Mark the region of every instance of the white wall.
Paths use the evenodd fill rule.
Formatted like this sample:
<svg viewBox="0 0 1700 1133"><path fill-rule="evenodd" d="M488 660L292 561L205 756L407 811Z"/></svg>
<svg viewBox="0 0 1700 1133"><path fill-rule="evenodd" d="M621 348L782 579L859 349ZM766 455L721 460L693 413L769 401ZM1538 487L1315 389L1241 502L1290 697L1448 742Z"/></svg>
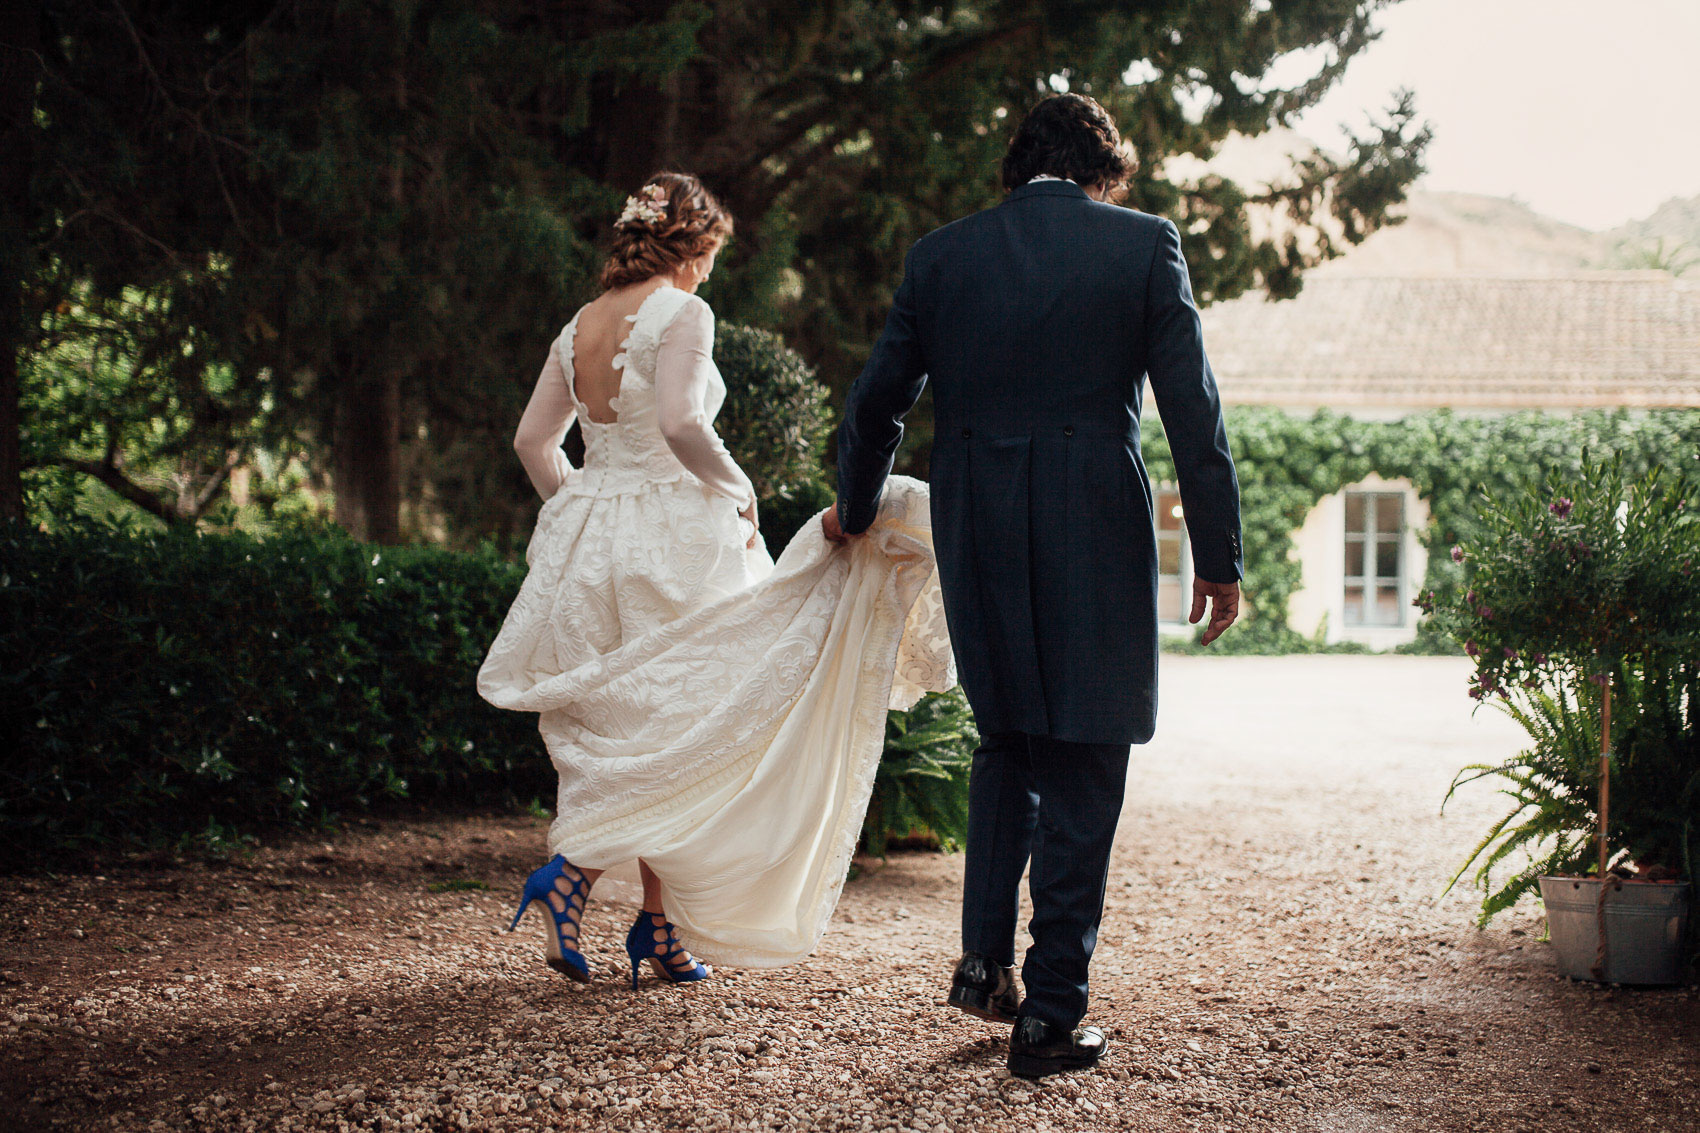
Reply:
<svg viewBox="0 0 1700 1133"><path fill-rule="evenodd" d="M1344 549L1345 490L1398 491L1405 495L1405 529L1402 549L1407 603L1419 591L1426 576L1427 553L1420 537L1429 520L1429 508L1407 479L1388 480L1373 475L1319 501L1294 537L1292 557L1302 565L1301 587L1289 598L1289 626L1303 636L1312 637L1324 626L1326 642L1356 641L1376 649L1387 649L1414 639L1421 611L1405 605L1405 623L1399 626L1345 626L1344 621Z"/></svg>

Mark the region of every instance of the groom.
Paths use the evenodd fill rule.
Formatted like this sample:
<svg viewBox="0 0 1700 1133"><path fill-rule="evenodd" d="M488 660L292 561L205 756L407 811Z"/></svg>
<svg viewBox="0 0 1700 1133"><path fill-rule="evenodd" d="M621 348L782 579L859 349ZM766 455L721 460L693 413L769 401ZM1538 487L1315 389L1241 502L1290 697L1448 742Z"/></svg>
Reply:
<svg viewBox="0 0 1700 1133"><path fill-rule="evenodd" d="M960 676L983 738L972 765L963 918L964 954L955 972L949 1002L975 1015L1012 1024L1010 1071L1028 1078L1093 1065L1107 1048L1101 1030L1084 1026L1089 978L1131 745L1151 739L1156 711L1158 569L1150 489L1139 441L1143 382L1149 378L1175 461L1196 573L1190 621L1210 614L1203 640L1210 643L1236 619L1241 568L1238 486L1177 230L1170 221L1105 203L1124 186L1131 168L1110 115L1093 99L1070 94L1044 99L1021 122L1001 167L1007 200L924 236L911 250L881 338L848 397L839 444L839 499L822 523L835 542L871 525L909 412L930 377L934 387L936 428L930 473L933 532L947 619ZM1020 999L1012 976L1020 880L1030 861L1033 915Z"/></svg>

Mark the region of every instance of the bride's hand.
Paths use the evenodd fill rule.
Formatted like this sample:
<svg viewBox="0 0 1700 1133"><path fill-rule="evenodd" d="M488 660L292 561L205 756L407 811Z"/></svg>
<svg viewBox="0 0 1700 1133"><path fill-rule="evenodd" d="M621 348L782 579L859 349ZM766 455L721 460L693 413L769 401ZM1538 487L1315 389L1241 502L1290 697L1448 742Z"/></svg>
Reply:
<svg viewBox="0 0 1700 1133"><path fill-rule="evenodd" d="M756 547L759 537L759 524L756 501L752 499L747 507L739 511L740 516L752 524L752 532L746 543L746 549L752 549Z"/></svg>

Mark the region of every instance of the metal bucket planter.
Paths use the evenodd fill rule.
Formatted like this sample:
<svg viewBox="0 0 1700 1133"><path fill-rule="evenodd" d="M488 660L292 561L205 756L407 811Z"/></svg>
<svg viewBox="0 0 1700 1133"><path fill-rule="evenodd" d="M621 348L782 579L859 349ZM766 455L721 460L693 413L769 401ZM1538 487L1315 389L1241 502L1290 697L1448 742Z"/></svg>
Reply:
<svg viewBox="0 0 1700 1133"><path fill-rule="evenodd" d="M1606 945L1603 982L1637 985L1670 985L1682 983L1691 888L1690 884L1613 879L1606 896L1604 914ZM1593 972L1600 946L1599 883L1595 878L1543 877L1538 879L1553 944L1557 952L1561 973L1579 980L1600 979Z"/></svg>

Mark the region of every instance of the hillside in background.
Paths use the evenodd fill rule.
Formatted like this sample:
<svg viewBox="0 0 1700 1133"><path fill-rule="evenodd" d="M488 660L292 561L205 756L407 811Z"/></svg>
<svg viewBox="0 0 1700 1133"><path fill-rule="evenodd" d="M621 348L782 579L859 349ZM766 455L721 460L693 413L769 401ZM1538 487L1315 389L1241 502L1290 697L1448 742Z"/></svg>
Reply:
<svg viewBox="0 0 1700 1133"><path fill-rule="evenodd" d="M1605 232L1594 232L1543 216L1519 200L1457 192L1419 191L1412 193L1405 223L1381 230L1341 258L1317 269L1328 275L1390 276L1468 274L1547 276L1572 274L1578 271L1658 268L1689 277L1700 276L1700 196L1668 200L1650 216Z"/></svg>
<svg viewBox="0 0 1700 1133"><path fill-rule="evenodd" d="M1700 195L1687 198L1672 198L1661 205L1649 217L1628 223L1606 234L1614 241L1624 266L1641 267L1659 266L1689 277L1700 273L1700 228Z"/></svg>
<svg viewBox="0 0 1700 1133"><path fill-rule="evenodd" d="M1317 269L1321 274L1390 276L1476 274L1546 276L1625 266L1619 263L1616 239L1540 215L1518 200L1464 193L1418 191L1412 194L1405 223L1380 231L1342 257Z"/></svg>
<svg viewBox="0 0 1700 1133"><path fill-rule="evenodd" d="M1700 277L1700 196L1668 200L1649 216L1605 232L1594 232L1543 216L1519 200L1457 192L1419 191L1412 193L1405 223L1378 232L1357 248L1317 270L1326 275L1390 276L1472 274L1547 276L1572 274L1578 271L1658 268L1689 278Z"/></svg>
<svg viewBox="0 0 1700 1133"><path fill-rule="evenodd" d="M1700 195L1687 198L1673 198L1665 202L1647 218L1631 222L1611 231L1610 235L1619 239L1651 240L1661 238L1671 241L1680 241L1693 246L1700 246Z"/></svg>
<svg viewBox="0 0 1700 1133"><path fill-rule="evenodd" d="M1410 195L1405 223L1383 229L1343 256L1316 269L1320 276L1415 276L1466 274L1532 276L1571 275L1582 271L1661 268L1700 279L1700 196L1669 199L1649 216L1605 232L1595 232L1544 216L1519 200L1462 192L1417 190ZM1255 138L1232 138L1206 163L1182 156L1168 159L1165 172L1182 180L1214 173L1238 182L1251 191L1288 178L1295 157L1314 148L1308 139L1290 130L1276 130Z"/></svg>

